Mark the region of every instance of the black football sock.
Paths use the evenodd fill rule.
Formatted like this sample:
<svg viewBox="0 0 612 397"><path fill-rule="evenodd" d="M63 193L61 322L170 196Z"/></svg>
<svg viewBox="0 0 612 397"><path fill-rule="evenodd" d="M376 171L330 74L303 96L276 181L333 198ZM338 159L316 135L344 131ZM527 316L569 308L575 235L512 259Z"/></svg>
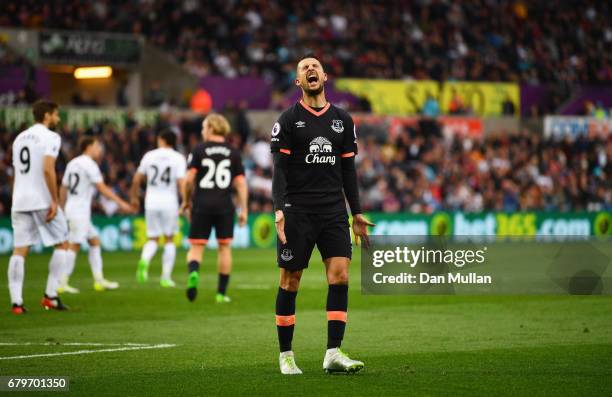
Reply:
<svg viewBox="0 0 612 397"><path fill-rule="evenodd" d="M200 263L197 261L193 260L188 262L188 273L190 273L194 271L199 272Z"/></svg>
<svg viewBox="0 0 612 397"><path fill-rule="evenodd" d="M276 302L276 322L279 342L280 352L290 351L292 348L292 343L295 321L295 306L297 291L293 292L285 290L279 287Z"/></svg>
<svg viewBox="0 0 612 397"><path fill-rule="evenodd" d="M326 307L328 323L328 338L327 347L328 349L340 347L344 335L347 318L348 298L348 285L329 285L328 290L327 303Z"/></svg>
<svg viewBox="0 0 612 397"><path fill-rule="evenodd" d="M219 273L218 282L218 293L224 295L226 294L227 287L229 282L230 275L229 274L225 274Z"/></svg>

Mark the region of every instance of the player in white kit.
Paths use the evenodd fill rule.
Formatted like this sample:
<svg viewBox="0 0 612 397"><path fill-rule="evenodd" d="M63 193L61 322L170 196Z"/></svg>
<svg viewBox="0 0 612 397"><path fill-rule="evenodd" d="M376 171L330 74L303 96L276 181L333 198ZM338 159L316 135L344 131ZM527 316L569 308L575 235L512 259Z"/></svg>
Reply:
<svg viewBox="0 0 612 397"><path fill-rule="evenodd" d="M66 219L57 201L57 180L55 165L61 146L61 135L51 131L60 121L57 103L39 99L33 106L33 113L36 124L19 134L13 143L12 150L12 160L14 171L14 180L11 215L14 238L14 249L8 265L8 281L13 314L25 314L22 294L25 270L24 269L25 259L31 246L42 240L43 246L55 246L49 265L49 273L44 296L41 303L45 309L66 310L66 306L62 304L57 294L62 270L65 265L68 231Z"/></svg>
<svg viewBox="0 0 612 397"><path fill-rule="evenodd" d="M65 211L69 227L69 239L70 246L66 256L66 265L63 271L59 292L78 293L78 289L69 285L69 279L74 269L77 255L81 247L86 241L89 245L89 253L88 257L94 281L94 290L101 291L119 288L118 282L109 281L104 278L100 242L97 232L91 221L91 208L92 200L96 190L109 199L116 202L122 212L129 213L134 212L131 206L117 195L104 183L102 174L97 163L102 156L103 149L97 139L90 136L81 138L80 145L81 155L74 158L67 165L60 190L60 201Z"/></svg>
<svg viewBox="0 0 612 397"><path fill-rule="evenodd" d="M176 136L172 131L167 130L161 133L157 140L158 148L148 152L144 155L133 179L131 194L131 202L133 207L139 207L140 185L146 180L145 213L147 240L143 248L137 271L137 280L142 283L147 281L149 264L157 250L160 237L164 235L165 241L162 258L162 272L160 283L161 287L174 287L175 284L171 277L176 255L176 248L174 242L174 236L178 231L179 204L178 199L178 193L182 191L186 169L186 160L184 156L175 150Z"/></svg>

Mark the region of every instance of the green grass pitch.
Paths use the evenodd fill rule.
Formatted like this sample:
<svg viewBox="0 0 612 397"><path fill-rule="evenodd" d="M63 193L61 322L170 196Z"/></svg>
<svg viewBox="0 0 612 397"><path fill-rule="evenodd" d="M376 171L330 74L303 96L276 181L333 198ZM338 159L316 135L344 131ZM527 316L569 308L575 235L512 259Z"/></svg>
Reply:
<svg viewBox="0 0 612 397"><path fill-rule="evenodd" d="M94 292L85 253L80 254L72 284L82 289L80 295L64 297L73 310L65 313L43 311L39 305L46 278L48 255L32 255L26 262L25 302L30 313L18 317L10 314L5 270L0 273L0 344L0 357L54 353L103 348L70 346L63 343L90 342L109 344L176 344L171 348L54 356L0 361L0 375L48 375L71 376L71 392L82 395L258 395L328 395L335 392L344 395L527 395L612 395L612 297L588 297L364 296L360 294L358 261L352 266L348 326L343 346L350 355L365 361L365 371L353 376L328 376L321 369L326 340L325 300L327 287L317 252L304 276L298 297L294 349L303 377L284 377L279 374L274 306L278 277L273 250L235 250L234 271L230 284L231 304L214 304L214 294L217 280L215 251L208 251L202 268L203 282L197 302L189 303L184 294L186 275L184 252L179 252L174 276L179 288L168 290L159 288L160 258L154 258L148 284L138 285L134 279L138 253L104 253L106 277L121 282L119 291ZM9 257L0 257L4 269Z"/></svg>

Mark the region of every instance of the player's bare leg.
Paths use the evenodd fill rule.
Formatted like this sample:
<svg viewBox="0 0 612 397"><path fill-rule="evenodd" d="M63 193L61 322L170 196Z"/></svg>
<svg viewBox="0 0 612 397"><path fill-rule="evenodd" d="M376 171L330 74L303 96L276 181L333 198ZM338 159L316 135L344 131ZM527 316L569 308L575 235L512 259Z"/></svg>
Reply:
<svg viewBox="0 0 612 397"><path fill-rule="evenodd" d="M66 252L66 258L65 265L58 290L59 294L66 293L77 294L80 292L79 289L69 285L69 280L74 270L77 256L80 250L80 244L74 243L70 243L67 251Z"/></svg>
<svg viewBox="0 0 612 397"><path fill-rule="evenodd" d="M294 354L292 350L292 344L295 322L295 304L302 274L302 270L292 271L280 267L280 279L276 302L276 321L280 352L279 359L279 365L282 374L289 375L302 374L302 372L296 364Z"/></svg>
<svg viewBox="0 0 612 397"><path fill-rule="evenodd" d="M103 271L103 261L102 259L100 242L99 238L96 237L88 240L89 248L88 257L92 274L94 279L94 289L97 291L113 290L119 288L119 283L115 281L111 281L104 278Z"/></svg>
<svg viewBox="0 0 612 397"><path fill-rule="evenodd" d="M137 281L144 284L148 279L148 270L151 260L156 253L158 246L159 237L153 237L148 239L148 240L143 247L137 270Z"/></svg>
<svg viewBox="0 0 612 397"><path fill-rule="evenodd" d="M64 269L66 268L66 254L69 247L68 241L56 245L49 263L49 273L44 296L41 301L41 305L47 310L53 309L54 310L68 310L67 306L63 305L58 295L58 290Z"/></svg>
<svg viewBox="0 0 612 397"><path fill-rule="evenodd" d="M226 303L232 301L227 295L227 288L232 268L232 262L231 239L218 239L219 246L218 247L218 287L216 297L216 303Z"/></svg>
<svg viewBox="0 0 612 397"><path fill-rule="evenodd" d="M15 247L9 260L8 271L8 280L9 290L12 307L12 312L17 315L24 314L26 310L23 303L23 298L22 294L25 270L25 259L30 248L26 246L24 247Z"/></svg>
<svg viewBox="0 0 612 397"><path fill-rule="evenodd" d="M172 279L172 273L175 261L176 253L176 247L174 243L174 235L169 235L165 237L164 248L162 256L162 272L160 281L160 285L165 288L171 288L176 286L175 282Z"/></svg>
<svg viewBox="0 0 612 397"><path fill-rule="evenodd" d="M189 275L188 276L187 290L186 293L187 297L190 301L194 301L197 296L197 290L199 283L199 274L200 264L202 260L203 255L206 242L204 240L196 242L192 240L191 243L192 245L187 254L188 270Z"/></svg>
<svg viewBox="0 0 612 397"><path fill-rule="evenodd" d="M345 353L340 350L341 343L344 335L347 320L348 298L348 287L350 259L345 257L333 257L325 259L326 272L328 283L328 291L327 302L328 336L327 349L323 363L323 368L326 373L354 373L360 371L364 366L363 362L350 359Z"/></svg>

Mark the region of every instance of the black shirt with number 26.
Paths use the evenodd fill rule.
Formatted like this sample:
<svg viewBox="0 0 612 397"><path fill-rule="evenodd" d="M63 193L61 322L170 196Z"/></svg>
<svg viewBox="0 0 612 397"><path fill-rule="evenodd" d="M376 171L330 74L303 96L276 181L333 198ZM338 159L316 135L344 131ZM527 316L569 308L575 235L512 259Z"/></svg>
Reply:
<svg viewBox="0 0 612 397"><path fill-rule="evenodd" d="M206 142L197 146L189 156L188 165L189 172L196 172L195 185L195 190L193 198L193 211L207 213L224 213L236 211L232 199L233 181L236 176L244 176L244 169L239 152L224 142Z"/></svg>

